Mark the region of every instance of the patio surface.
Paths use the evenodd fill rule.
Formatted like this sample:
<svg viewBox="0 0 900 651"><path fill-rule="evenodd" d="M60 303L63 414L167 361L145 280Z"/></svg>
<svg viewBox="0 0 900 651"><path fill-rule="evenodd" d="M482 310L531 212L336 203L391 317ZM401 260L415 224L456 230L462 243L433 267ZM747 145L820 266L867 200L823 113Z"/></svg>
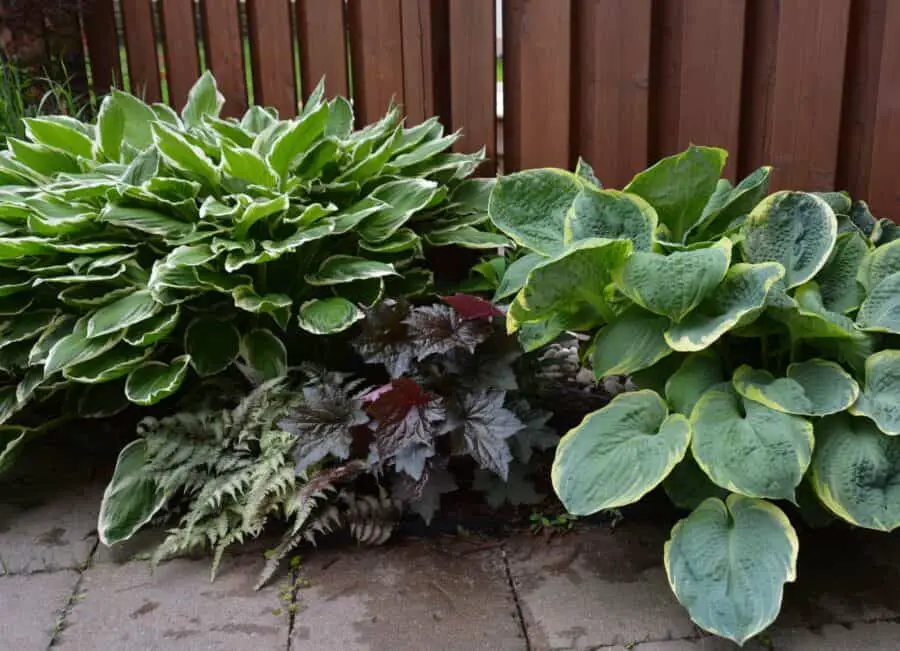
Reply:
<svg viewBox="0 0 900 651"><path fill-rule="evenodd" d="M54 649L69 651L220 650L224 651L503 650L633 649L637 651L717 651L737 648L733 644L701 634L669 591L660 559L668 528L626 519L615 529L588 526L548 540L524 532L501 540L472 536L405 539L381 548L349 547L304 553L294 574L283 569L265 590L253 591L266 542L248 545L227 558L215 583L209 583L207 559L177 559L152 572L140 553L159 537L153 531L115 551L97 545L95 519L107 471L79 471L61 459L22 480L0 486L0 649L23 651ZM748 643L744 648L807 651L899 649L900 641L900 537L837 529L801 539L799 583L787 587L782 615L766 636Z"/></svg>

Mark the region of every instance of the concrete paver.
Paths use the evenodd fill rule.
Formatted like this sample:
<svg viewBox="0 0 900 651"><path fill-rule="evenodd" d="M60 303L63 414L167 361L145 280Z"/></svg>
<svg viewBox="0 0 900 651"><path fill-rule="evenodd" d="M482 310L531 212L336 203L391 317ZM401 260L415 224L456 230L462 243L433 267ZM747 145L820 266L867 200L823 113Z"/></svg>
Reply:
<svg viewBox="0 0 900 651"><path fill-rule="evenodd" d="M78 579L78 574L72 570L52 573L43 573L34 575L8 576L0 576L0 648L21 651L45 651L51 642L53 635L61 616L72 595Z"/></svg>
<svg viewBox="0 0 900 651"><path fill-rule="evenodd" d="M138 651L195 651L199 649L214 649L218 651L285 651L288 637L288 608L275 585L257 592L252 590L263 561L260 557L241 556L224 560L215 583L209 583L209 561L177 559L160 565L152 574L148 562L96 564L86 571L81 586L83 596L76 601L66 620L66 626L60 638L59 647L62 651L95 651L99 649Z"/></svg>
<svg viewBox="0 0 900 651"><path fill-rule="evenodd" d="M419 651L438 648L442 651L524 651L526 647L499 548L478 551L478 545L457 541L421 541L375 549L351 549L313 554L301 568L301 576L310 581L310 587L299 591L291 647L292 651L360 651L364 650Z"/></svg>

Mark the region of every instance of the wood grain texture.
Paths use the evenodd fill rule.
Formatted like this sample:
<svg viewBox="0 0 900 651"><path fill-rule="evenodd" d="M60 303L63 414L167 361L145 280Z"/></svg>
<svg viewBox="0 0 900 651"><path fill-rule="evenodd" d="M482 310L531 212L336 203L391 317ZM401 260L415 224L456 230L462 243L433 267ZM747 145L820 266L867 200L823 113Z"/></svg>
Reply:
<svg viewBox="0 0 900 651"><path fill-rule="evenodd" d="M169 103L179 109L185 104L189 90L200 75L197 36L193 0L160 0L159 4L166 68L166 80L168 85Z"/></svg>
<svg viewBox="0 0 900 651"><path fill-rule="evenodd" d="M297 97L295 81L290 9L290 0L246 0L248 27L251 49L254 100L257 104L275 107L281 116L291 117L297 114Z"/></svg>
<svg viewBox="0 0 900 651"><path fill-rule="evenodd" d="M344 0L297 0L296 5L298 37L300 49L300 60L302 97L306 98L320 80L324 77L326 91L329 96L349 96L347 56L346 25L344 11Z"/></svg>
<svg viewBox="0 0 900 651"><path fill-rule="evenodd" d="M455 151L470 152L485 146L487 159L479 169L480 175L493 176L496 172L497 136L495 60L495 3L472 3L467 0L450 0L448 17L450 46L449 52L451 115L450 125L453 130L462 130L462 136L454 146Z"/></svg>
<svg viewBox="0 0 900 651"><path fill-rule="evenodd" d="M215 75L219 89L226 99L223 115L232 117L242 115L247 109L248 104L238 0L202 0L200 5L204 38L206 65Z"/></svg>
<svg viewBox="0 0 900 651"><path fill-rule="evenodd" d="M404 111L409 124L419 123L432 116L440 116L445 122L449 122L449 95L450 81L447 72L449 56L448 6L446 0L401 0Z"/></svg>
<svg viewBox="0 0 900 651"><path fill-rule="evenodd" d="M741 158L741 174L763 164L774 165L772 189L828 190L835 187L846 49L851 0L792 0L788 2L773 0L755 0L749 4L748 54L752 51L755 60L747 69L745 91L743 144L747 151Z"/></svg>
<svg viewBox="0 0 900 651"><path fill-rule="evenodd" d="M505 171L544 166L567 168L573 164L570 145L571 131L571 64L572 0L504 0L504 113Z"/></svg>
<svg viewBox="0 0 900 651"><path fill-rule="evenodd" d="M121 69L113 0L95 0L83 9L82 18L90 61L92 88L97 97L106 94L111 87L122 87Z"/></svg>
<svg viewBox="0 0 900 651"><path fill-rule="evenodd" d="M579 81L573 87L574 119L572 144L575 156L581 156L591 164L602 183L608 187L622 188L634 174L648 166L648 110L651 25L651 0L575 0L575 45L574 78Z"/></svg>
<svg viewBox="0 0 900 651"><path fill-rule="evenodd" d="M350 43L354 99L357 124L362 125L378 119L384 112L392 100L402 105L404 98L403 42L400 0L349 0L347 5L350 30Z"/></svg>
<svg viewBox="0 0 900 651"><path fill-rule="evenodd" d="M740 121L745 15L745 0L667 0L657 4L654 19L655 46L653 56L660 58L654 65L653 92L651 123L654 129L650 155L653 160L682 151L691 143L722 147L730 153L725 174L733 179L737 169Z"/></svg>
<svg viewBox="0 0 900 651"><path fill-rule="evenodd" d="M159 102L161 97L159 70L156 42L153 24L152 3L145 0L121 0L121 7L131 92L148 102Z"/></svg>

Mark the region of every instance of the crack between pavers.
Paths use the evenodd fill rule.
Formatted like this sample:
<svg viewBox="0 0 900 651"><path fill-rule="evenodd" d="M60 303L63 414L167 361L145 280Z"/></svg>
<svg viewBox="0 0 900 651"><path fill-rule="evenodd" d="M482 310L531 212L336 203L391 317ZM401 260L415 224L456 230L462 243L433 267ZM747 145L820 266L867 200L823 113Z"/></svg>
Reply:
<svg viewBox="0 0 900 651"><path fill-rule="evenodd" d="M520 630L525 642L525 647L526 651L532 651L532 646L527 625L522 606L511 570L505 546L501 546L500 551L510 592L512 595L515 607L516 617L519 624Z"/></svg>
<svg viewBox="0 0 900 651"><path fill-rule="evenodd" d="M86 572L93 565L94 557L99 546L99 539L95 539L87 558L81 565L74 569L79 573L72 591L64 607L58 614L52 637L48 646L48 651L51 651L61 641L61 636L67 625L67 620L79 597Z"/></svg>

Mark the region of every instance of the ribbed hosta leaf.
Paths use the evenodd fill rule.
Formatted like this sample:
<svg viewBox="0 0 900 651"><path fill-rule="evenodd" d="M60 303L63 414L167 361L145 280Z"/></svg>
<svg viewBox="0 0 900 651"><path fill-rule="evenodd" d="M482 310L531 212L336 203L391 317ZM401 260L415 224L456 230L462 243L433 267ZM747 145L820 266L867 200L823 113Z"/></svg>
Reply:
<svg viewBox="0 0 900 651"><path fill-rule="evenodd" d="M865 388L850 412L870 418L883 433L893 436L900 435L900 350L884 350L870 356L865 362Z"/></svg>

